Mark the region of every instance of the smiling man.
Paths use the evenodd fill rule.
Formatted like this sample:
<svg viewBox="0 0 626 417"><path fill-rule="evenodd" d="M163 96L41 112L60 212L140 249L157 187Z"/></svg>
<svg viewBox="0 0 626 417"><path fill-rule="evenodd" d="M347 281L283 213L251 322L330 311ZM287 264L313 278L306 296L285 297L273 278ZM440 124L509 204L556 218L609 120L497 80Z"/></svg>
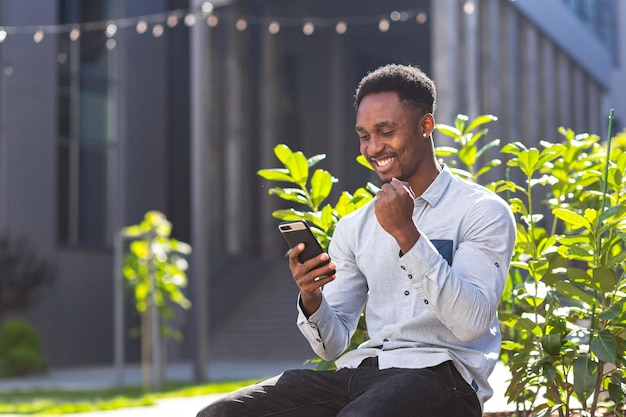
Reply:
<svg viewBox="0 0 626 417"><path fill-rule="evenodd" d="M297 324L315 352L327 361L339 357L336 371L290 370L276 377L228 395L199 413L200 417L216 416L355 417L482 416L482 404L493 394L487 380L499 355L501 338L496 312L507 275L515 239L514 219L507 204L487 189L454 176L436 161L432 133L434 128L435 84L417 67L387 64L362 78L356 92L356 131L359 137L361 153L375 169L383 184L374 201L339 221L328 252L303 263L297 259L304 247L301 243L289 253L289 268L300 290ZM344 354L364 308L369 339L357 348Z"/></svg>

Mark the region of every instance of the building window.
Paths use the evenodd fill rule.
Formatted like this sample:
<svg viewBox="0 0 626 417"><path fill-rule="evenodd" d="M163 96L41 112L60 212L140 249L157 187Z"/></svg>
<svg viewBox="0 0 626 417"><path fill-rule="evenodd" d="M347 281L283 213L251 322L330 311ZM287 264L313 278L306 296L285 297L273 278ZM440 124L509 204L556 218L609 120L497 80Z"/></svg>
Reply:
<svg viewBox="0 0 626 417"><path fill-rule="evenodd" d="M60 243L73 246L92 247L105 247L111 242L111 201L114 166L116 156L115 137L115 81L112 77L112 52L107 49L106 36L102 31L85 31L73 40L68 36L59 36L59 41L58 155L58 234ZM59 21L64 24L100 21L106 21L108 14L108 0L60 0Z"/></svg>
<svg viewBox="0 0 626 417"><path fill-rule="evenodd" d="M616 63L618 58L617 47L617 24L616 20L617 12L617 0L564 0L564 4L574 12L585 24L589 26L598 39L605 45Z"/></svg>

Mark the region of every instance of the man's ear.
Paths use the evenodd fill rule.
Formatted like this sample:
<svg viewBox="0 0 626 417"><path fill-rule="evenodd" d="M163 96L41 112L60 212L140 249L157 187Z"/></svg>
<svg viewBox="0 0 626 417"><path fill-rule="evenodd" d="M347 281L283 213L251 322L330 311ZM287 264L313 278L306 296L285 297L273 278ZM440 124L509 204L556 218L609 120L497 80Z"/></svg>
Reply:
<svg viewBox="0 0 626 417"><path fill-rule="evenodd" d="M434 131L435 122L434 117L432 113L427 113L422 117L421 126L422 136L426 138L427 137L431 136L433 129Z"/></svg>

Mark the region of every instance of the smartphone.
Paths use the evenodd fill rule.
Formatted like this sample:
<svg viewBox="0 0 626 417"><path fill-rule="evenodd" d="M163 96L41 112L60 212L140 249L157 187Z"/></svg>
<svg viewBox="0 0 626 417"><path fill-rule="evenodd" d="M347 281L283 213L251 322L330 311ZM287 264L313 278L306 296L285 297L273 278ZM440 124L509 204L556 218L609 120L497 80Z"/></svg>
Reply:
<svg viewBox="0 0 626 417"><path fill-rule="evenodd" d="M305 243L305 249L299 256L300 262L304 262L323 253L323 249L306 222L302 220L283 222L278 225L279 230L291 248L292 248L301 243ZM331 262L329 260L324 263ZM331 274L334 274L334 270Z"/></svg>

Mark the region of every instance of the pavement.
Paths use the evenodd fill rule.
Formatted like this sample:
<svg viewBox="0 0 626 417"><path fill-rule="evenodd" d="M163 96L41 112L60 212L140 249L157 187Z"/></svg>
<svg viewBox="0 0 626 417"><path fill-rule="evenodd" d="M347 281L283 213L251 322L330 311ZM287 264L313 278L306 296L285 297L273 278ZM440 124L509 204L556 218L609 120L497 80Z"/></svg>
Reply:
<svg viewBox="0 0 626 417"><path fill-rule="evenodd" d="M98 389L117 386L118 374L112 364L98 366L55 369L44 375L7 379L0 379L0 392L48 388L73 390L86 389ZM199 410L224 394L213 394L193 397L160 399L154 406L128 408L106 411L64 415L76 417L194 417ZM208 376L210 380L261 379L278 374L286 369L304 368L301 362L284 360L240 361L221 361L211 364L208 368ZM504 366L499 362L489 380L494 390L494 395L485 405L485 413L505 412L515 410L514 404L508 404L504 396L509 376ZM164 378L169 381L193 381L193 369L191 363L174 363L168 365ZM125 365L123 372L123 380L125 385L141 385L141 370L139 365ZM13 414L0 414L2 417L17 416Z"/></svg>

